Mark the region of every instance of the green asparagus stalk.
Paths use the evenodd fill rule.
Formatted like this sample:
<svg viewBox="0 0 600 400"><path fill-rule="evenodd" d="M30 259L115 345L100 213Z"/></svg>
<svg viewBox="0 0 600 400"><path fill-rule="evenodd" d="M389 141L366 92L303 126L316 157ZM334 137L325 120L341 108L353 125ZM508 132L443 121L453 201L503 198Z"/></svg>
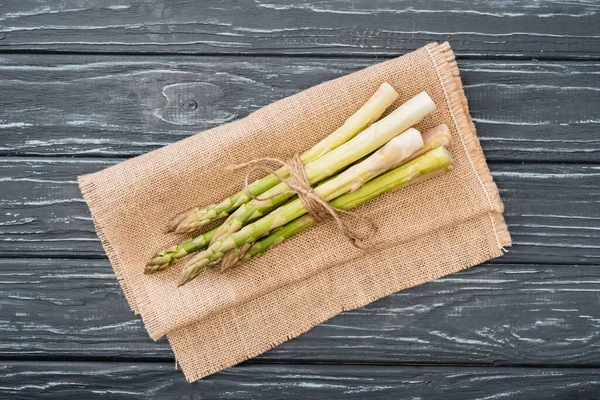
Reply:
<svg viewBox="0 0 600 400"><path fill-rule="evenodd" d="M271 248L273 248L297 233L312 226L316 223L315 219L310 215L304 215L273 231L267 236L253 244L240 260L240 263L261 255Z"/></svg>
<svg viewBox="0 0 600 400"><path fill-rule="evenodd" d="M452 170L452 160L450 155L444 147L438 147L403 165L368 182L356 191L342 195L331 202L332 207L343 209L349 209L355 207L384 193L429 179ZM261 255L268 250L280 244L297 233L314 225L316 220L310 215L304 215L273 231L267 236L253 244L242 258L242 262Z"/></svg>
<svg viewBox="0 0 600 400"><path fill-rule="evenodd" d="M304 165L315 160L351 139L364 129L379 119L384 112L399 96L392 86L387 83L383 83L368 101L357 111L345 121L343 125L309 150L299 156ZM224 200L218 204L212 204L203 208L195 207L180 214L170 222L168 228L169 232L185 233L192 232L218 218L227 216L241 205L261 194L280 183L279 179L274 174L270 174L248 185L248 191L245 189ZM287 168L283 167L275 171L281 176L290 176Z"/></svg>
<svg viewBox="0 0 600 400"><path fill-rule="evenodd" d="M420 133L415 128L411 128L391 140L363 162L357 164L330 180L315 188L315 192L325 201L329 201L349 192L356 191L366 182L395 167L424 145ZM179 286L183 285L196 277L210 265L218 261L227 253L231 251L253 243L271 231L307 213L302 201L297 196L294 200L276 209L269 214L248 225L231 235L216 241L205 250L192 259L184 268L180 277Z"/></svg>
<svg viewBox="0 0 600 400"><path fill-rule="evenodd" d="M199 251L208 246L216 230L216 228L196 237L191 238L183 242L168 249L156 253L146 266L145 273L149 274L163 270L176 262L183 257L191 253ZM405 162L410 161L427 152L437 147L442 146L448 147L451 139L450 133L446 125L440 125L422 133L424 146L408 158ZM336 177L332 177L328 179L333 179Z"/></svg>
<svg viewBox="0 0 600 400"><path fill-rule="evenodd" d="M406 102L393 112L368 128L349 141L318 159L305 165L306 174L310 184L317 183L334 174L342 169L374 151L411 126L419 122L427 115L435 110L436 106L426 92L422 92ZM211 240L211 244L238 231L248 222L259 218L267 214L284 201L293 196L287 184L283 182L263 193L262 199L255 199L240 206L218 229Z"/></svg>

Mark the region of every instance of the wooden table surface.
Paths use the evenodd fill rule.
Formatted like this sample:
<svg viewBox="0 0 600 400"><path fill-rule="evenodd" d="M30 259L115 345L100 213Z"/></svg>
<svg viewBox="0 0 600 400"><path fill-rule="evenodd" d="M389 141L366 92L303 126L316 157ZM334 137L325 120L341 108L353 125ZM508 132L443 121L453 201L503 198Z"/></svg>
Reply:
<svg viewBox="0 0 600 400"><path fill-rule="evenodd" d="M171 1L113 0L19 0L0 4L0 358L0 398L109 399L307 398L582 399L600 398L600 2L590 0L548 1L339 0ZM250 113L264 105L314 85L410 51L432 41L450 41L455 51L481 142L505 204L514 246L505 257L385 298L366 307L343 314L254 359L193 384L187 384L166 341L153 342L128 307L94 231L90 215L76 183L77 175L92 172Z"/></svg>

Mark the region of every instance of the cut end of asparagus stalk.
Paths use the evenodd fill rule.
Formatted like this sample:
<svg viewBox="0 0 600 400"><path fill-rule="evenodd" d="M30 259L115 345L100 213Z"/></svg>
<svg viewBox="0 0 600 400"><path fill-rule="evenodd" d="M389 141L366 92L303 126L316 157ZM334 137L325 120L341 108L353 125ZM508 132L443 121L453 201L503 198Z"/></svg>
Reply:
<svg viewBox="0 0 600 400"><path fill-rule="evenodd" d="M425 144L424 148L429 147L425 152L437 147L442 146L448 148L451 142L451 134L449 129L446 124L442 124L430 129L423 133L423 137Z"/></svg>
<svg viewBox="0 0 600 400"><path fill-rule="evenodd" d="M408 114L411 115L420 122L424 117L435 111L436 111L437 107L434 102L425 90L415 96L399 107L404 109L403 111Z"/></svg>
<svg viewBox="0 0 600 400"><path fill-rule="evenodd" d="M384 151L389 151L395 154L394 161L385 169L387 170L395 167L406 161L410 157L424 147L424 140L420 132L414 128L409 128L400 135L390 141L381 149Z"/></svg>
<svg viewBox="0 0 600 400"><path fill-rule="evenodd" d="M383 82L379 87L375 93L372 98L379 97L383 97L387 99L392 99L395 101L399 96L399 95L393 87L387 82Z"/></svg>
<svg viewBox="0 0 600 400"><path fill-rule="evenodd" d="M349 192L357 191L364 183L372 178L401 164L414 153L423 147L423 139L421 134L416 128L410 128L405 131L388 142L372 155L365 160L340 175L349 174L354 171L358 172L353 179L353 183ZM330 185L328 181L325 185Z"/></svg>
<svg viewBox="0 0 600 400"><path fill-rule="evenodd" d="M423 146L409 157L402 163L406 163L413 160L430 151L439 147L449 148L452 139L451 134L448 128L444 123L440 125L430 129L422 134L423 142Z"/></svg>
<svg viewBox="0 0 600 400"><path fill-rule="evenodd" d="M418 123L437 109L436 105L427 92L423 91L410 99L404 103L383 119L381 121L387 120L399 126L403 126L403 130Z"/></svg>

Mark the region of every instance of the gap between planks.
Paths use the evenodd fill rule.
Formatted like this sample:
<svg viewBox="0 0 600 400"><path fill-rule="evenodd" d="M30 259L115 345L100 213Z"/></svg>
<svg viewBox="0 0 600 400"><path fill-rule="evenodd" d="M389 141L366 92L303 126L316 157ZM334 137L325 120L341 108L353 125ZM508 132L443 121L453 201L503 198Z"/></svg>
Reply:
<svg viewBox="0 0 600 400"><path fill-rule="evenodd" d="M377 367L423 367L446 368L489 368L506 369L510 368L529 369L562 369L566 368L589 369L600 369L600 364L577 364L567 365L563 364L543 363L524 364L516 363L503 364L487 363L442 363L430 362L426 363L418 362L390 362L368 361L303 360L291 359L265 360L253 358L229 368L234 368L238 365L289 365L308 366L312 365L333 366L354 366ZM8 357L0 355L0 361L7 363L12 362L43 362L66 363L117 363L140 364L171 364L176 359L173 357L161 357L138 359L140 358L120 357L116 356L106 357L66 356L55 357L51 355L39 356Z"/></svg>
<svg viewBox="0 0 600 400"><path fill-rule="evenodd" d="M136 52L118 51L97 51L22 49L0 49L0 55L47 55L51 56L60 55L135 57L161 57L165 58L174 57L219 58L294 58L300 59L304 58L326 60L352 59L369 60L386 60L395 58L409 53L409 51L395 53L375 54L347 54L341 53L337 54L278 52L267 52L253 53L233 52L229 53L207 52L200 53L194 52L167 52L145 51ZM600 61L600 55L581 58L570 56L548 56L534 57L523 55L508 56L504 54L499 55L471 53L458 53L456 57L458 60L481 61L491 60L496 61L518 61L522 60L552 62L576 62L580 63Z"/></svg>

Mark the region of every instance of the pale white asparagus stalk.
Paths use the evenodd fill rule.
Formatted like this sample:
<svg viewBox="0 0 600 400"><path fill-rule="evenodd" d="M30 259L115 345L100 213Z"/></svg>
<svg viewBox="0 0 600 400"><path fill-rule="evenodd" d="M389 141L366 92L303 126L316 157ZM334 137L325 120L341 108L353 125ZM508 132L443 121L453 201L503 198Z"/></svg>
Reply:
<svg viewBox="0 0 600 400"><path fill-rule="evenodd" d="M380 118L385 111L399 96L395 89L385 81L364 105L351 116L336 130L300 156L302 163L306 164L315 160L346 142ZM252 183L245 189L216 204L205 207L195 207L180 214L169 223L168 230L180 233L186 233L194 231L218 218L227 216L242 204L251 200L253 196L258 196L281 182L275 174L270 174ZM281 176L288 177L290 172L283 166L275 172Z"/></svg>
<svg viewBox="0 0 600 400"><path fill-rule="evenodd" d="M372 125L349 141L314 161L305 165L306 174L310 184L318 183L376 150L396 136L410 127L418 123L426 116L436 109L435 104L426 92L422 92L409 100L387 116ZM248 222L261 217L286 200L293 196L287 184L283 182L263 193L262 199L255 199L240 206L217 230L213 236L211 244L238 231Z"/></svg>
<svg viewBox="0 0 600 400"><path fill-rule="evenodd" d="M389 170L394 168L423 146L423 139L418 130L411 128L394 138L368 158L360 163L339 174L337 177L326 182L314 189L317 195L325 201L329 201L346 193L357 190L366 182ZM235 249L250 245L271 231L307 213L305 206L300 199L296 198L290 202L276 209L262 218L244 227L239 231L212 244L204 251L196 256L184 268L180 277L179 286L183 285L196 277L209 266L213 265L227 253Z"/></svg>

